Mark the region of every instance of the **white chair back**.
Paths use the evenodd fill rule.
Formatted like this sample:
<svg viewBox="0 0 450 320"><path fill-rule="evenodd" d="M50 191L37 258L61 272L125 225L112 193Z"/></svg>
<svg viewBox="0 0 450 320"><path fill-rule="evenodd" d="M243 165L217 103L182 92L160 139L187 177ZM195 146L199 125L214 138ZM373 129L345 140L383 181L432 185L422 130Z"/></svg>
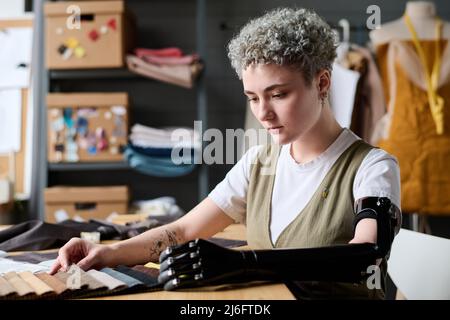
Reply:
<svg viewBox="0 0 450 320"><path fill-rule="evenodd" d="M401 229L395 239L392 246L390 257L388 261L388 272L393 282L404 296L409 300L450 300L450 240L404 229Z"/></svg>

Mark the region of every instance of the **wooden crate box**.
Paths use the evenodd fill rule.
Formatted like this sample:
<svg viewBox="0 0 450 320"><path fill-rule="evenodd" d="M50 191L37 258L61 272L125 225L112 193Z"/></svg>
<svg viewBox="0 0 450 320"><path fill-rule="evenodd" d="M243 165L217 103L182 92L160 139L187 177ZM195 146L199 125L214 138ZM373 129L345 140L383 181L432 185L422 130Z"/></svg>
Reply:
<svg viewBox="0 0 450 320"><path fill-rule="evenodd" d="M67 219L71 219L78 217L85 220L94 219L105 219L113 213L122 214L127 214L128 208L129 194L127 186L107 186L85 187L74 187L59 186L46 188L44 192L45 204L45 221L52 223L58 222Z"/></svg>
<svg viewBox="0 0 450 320"><path fill-rule="evenodd" d="M44 7L45 17L45 30L46 64L48 69L72 69L105 68L124 67L125 53L133 47L135 23L133 16L125 8L124 1L99 1L63 2L47 2Z"/></svg>
<svg viewBox="0 0 450 320"><path fill-rule="evenodd" d="M47 103L48 161L53 163L62 162L114 162L123 160L123 154L128 138L128 93L49 93L47 97Z"/></svg>

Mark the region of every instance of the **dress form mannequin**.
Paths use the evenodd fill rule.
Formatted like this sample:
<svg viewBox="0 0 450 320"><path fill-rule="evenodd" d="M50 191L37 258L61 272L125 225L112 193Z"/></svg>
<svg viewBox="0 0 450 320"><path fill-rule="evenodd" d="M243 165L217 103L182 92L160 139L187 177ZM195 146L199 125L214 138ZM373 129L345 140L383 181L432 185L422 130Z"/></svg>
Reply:
<svg viewBox="0 0 450 320"><path fill-rule="evenodd" d="M399 160L402 177L402 208L405 213L419 213L411 216L413 230L431 233L425 215L450 215L450 209L442 199L447 198L450 187L450 174L441 174L446 170L438 163L448 163L450 147L450 114L448 110L450 102L450 24L439 19L434 2L424 1L409 1L406 6L404 17L382 25L380 29L374 30L369 34L378 59L388 103L386 113L378 124L372 143L395 155ZM410 21L419 41L414 41L405 16L409 17ZM443 101L438 113L436 96ZM437 32L438 21L442 22L440 37ZM425 54L420 55L418 45ZM439 38L444 41L435 41Z"/></svg>
<svg viewBox="0 0 450 320"><path fill-rule="evenodd" d="M431 40L435 38L436 8L434 2L424 1L411 1L406 4L405 14L409 16L417 32L419 38L423 40L427 39ZM411 39L411 35L404 21L403 17L382 25L380 29L376 29L370 32L369 36L372 42L375 46L384 43L389 42L395 39L400 40L407 40ZM442 30L442 38L450 38L450 23L444 22Z"/></svg>

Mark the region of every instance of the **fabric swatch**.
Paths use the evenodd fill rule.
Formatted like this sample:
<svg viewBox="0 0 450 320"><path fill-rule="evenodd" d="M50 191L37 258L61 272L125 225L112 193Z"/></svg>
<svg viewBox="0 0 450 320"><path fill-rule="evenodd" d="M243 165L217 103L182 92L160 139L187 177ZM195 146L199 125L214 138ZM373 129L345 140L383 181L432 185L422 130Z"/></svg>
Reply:
<svg viewBox="0 0 450 320"><path fill-rule="evenodd" d="M66 285L68 289L73 290L79 290L77 289L83 290L88 288L88 283L84 282L82 282L81 273L79 278L75 274L71 274L67 272L58 271L54 276L64 284Z"/></svg>
<svg viewBox="0 0 450 320"><path fill-rule="evenodd" d="M74 289L83 289L94 290L105 289L106 287L104 284L96 280L76 265L72 265L67 272L58 271L56 274L57 277L66 284L69 288Z"/></svg>
<svg viewBox="0 0 450 320"><path fill-rule="evenodd" d="M47 261L51 259L56 259L58 255L57 251L53 252L45 253L30 252L14 255L8 255L7 258L14 261L19 262L25 262L33 264L38 264L42 262Z"/></svg>
<svg viewBox="0 0 450 320"><path fill-rule="evenodd" d="M65 284L60 280L56 277L49 274L45 272L41 272L34 275L44 282L50 287L52 288L56 295L61 295L65 293L69 290Z"/></svg>
<svg viewBox="0 0 450 320"><path fill-rule="evenodd" d="M91 276L91 277L107 286L108 289L111 290L126 288L128 286L124 282L119 280L104 272L103 272L93 269L87 271L87 274Z"/></svg>
<svg viewBox="0 0 450 320"><path fill-rule="evenodd" d="M103 283L97 280L91 276L86 272L80 269L82 281L88 284L88 289L91 290L103 290L107 288L107 286Z"/></svg>
<svg viewBox="0 0 450 320"><path fill-rule="evenodd" d="M147 275L153 278L157 279L159 275L159 269L155 268L147 267L143 265L137 265L133 267L132 268L132 269L146 274Z"/></svg>
<svg viewBox="0 0 450 320"><path fill-rule="evenodd" d="M65 296L72 298L86 298L96 296L105 296L112 293L108 289L106 285L98 281L91 276L76 265L72 265L67 272L58 271L55 275L59 280L63 281L66 285L71 291Z"/></svg>
<svg viewBox="0 0 450 320"><path fill-rule="evenodd" d="M15 288L11 286L11 285L4 277L0 276L0 297L5 297L16 293L16 292Z"/></svg>
<svg viewBox="0 0 450 320"><path fill-rule="evenodd" d="M120 272L110 268L104 268L100 270L100 271L105 273L111 276L120 281L124 282L130 288L138 286L144 286L144 283L132 277Z"/></svg>
<svg viewBox="0 0 450 320"><path fill-rule="evenodd" d="M4 277L15 290L20 297L26 296L34 293L34 291L23 279L19 277L17 273L13 272L9 272L4 275Z"/></svg>
<svg viewBox="0 0 450 320"><path fill-rule="evenodd" d="M3 274L10 272L15 272L30 271L34 273L37 272L41 271L45 271L47 268L44 267L39 265L27 263L28 262L20 262L11 260L8 258L0 258L0 275Z"/></svg>
<svg viewBox="0 0 450 320"><path fill-rule="evenodd" d="M42 267L48 269L45 271L50 271L51 267L52 267L56 260L57 259L53 259L49 260L43 261L37 264Z"/></svg>
<svg viewBox="0 0 450 320"><path fill-rule="evenodd" d="M35 294L39 296L46 294L54 293L53 289L44 282L37 277L32 273L28 271L24 271L26 272L22 272L18 273L19 277L23 279L34 291Z"/></svg>
<svg viewBox="0 0 450 320"><path fill-rule="evenodd" d="M158 280L157 277L154 277L150 276L145 273L135 270L129 267L122 265L120 265L115 268L115 270L125 274L138 280L145 284L148 287L154 287L159 286Z"/></svg>

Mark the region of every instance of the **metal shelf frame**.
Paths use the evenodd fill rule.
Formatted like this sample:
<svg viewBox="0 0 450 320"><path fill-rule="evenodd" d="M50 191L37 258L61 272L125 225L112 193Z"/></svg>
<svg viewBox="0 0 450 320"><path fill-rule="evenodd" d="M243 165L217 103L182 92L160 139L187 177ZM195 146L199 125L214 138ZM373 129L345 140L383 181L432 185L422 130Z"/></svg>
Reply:
<svg viewBox="0 0 450 320"><path fill-rule="evenodd" d="M94 69L72 70L50 70L49 73L50 80L71 80L94 79L108 79L112 78L117 79L132 79L143 78L140 76L132 72L125 68L118 68L114 69Z"/></svg>
<svg viewBox="0 0 450 320"><path fill-rule="evenodd" d="M90 162L86 163L48 163L48 171L83 171L112 170L125 170L130 169L128 163L124 162Z"/></svg>

